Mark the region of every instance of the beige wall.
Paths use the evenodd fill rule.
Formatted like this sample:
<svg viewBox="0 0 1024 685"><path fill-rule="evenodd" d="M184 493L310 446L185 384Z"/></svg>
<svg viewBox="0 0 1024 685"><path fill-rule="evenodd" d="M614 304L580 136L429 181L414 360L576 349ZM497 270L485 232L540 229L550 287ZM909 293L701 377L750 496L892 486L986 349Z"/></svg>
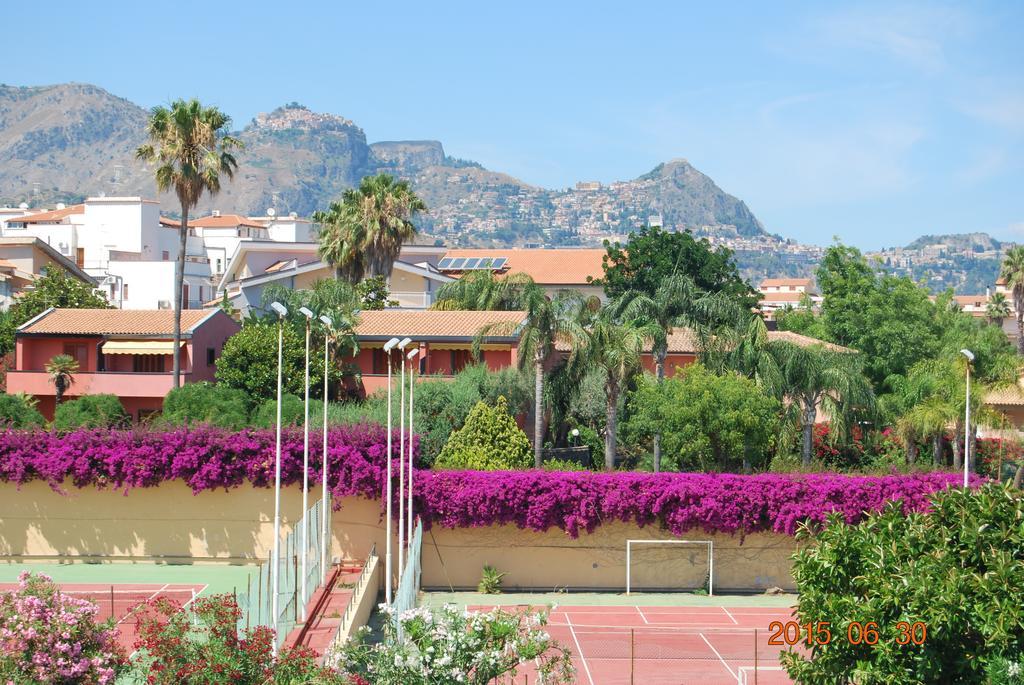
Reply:
<svg viewBox="0 0 1024 685"><path fill-rule="evenodd" d="M272 542L273 491L249 487L193 495L181 481L127 492L68 487L66 496L55 493L45 484L34 482L18 488L7 483L0 486L0 557L41 557L162 558L172 562L211 559L252 560L268 557ZM475 588L483 565L490 564L505 572L505 588L623 588L625 580L625 540L632 538L676 539L661 529L611 522L575 540L559 530L537 533L507 526L451 530L437 527L426 533L423 546L423 586L437 588ZM761 590L772 586L793 589L790 556L796 547L793 537L771 534L748 535L742 543L739 536L715 535L692 531L685 539L714 540L716 590ZM705 583L708 555L702 546L670 546L645 547L634 553L633 582L638 589L699 587ZM383 560L385 544L380 502L348 497L333 518L333 557L363 560L374 542ZM290 530L301 508L301 493L294 487L282 492L283 530Z"/></svg>

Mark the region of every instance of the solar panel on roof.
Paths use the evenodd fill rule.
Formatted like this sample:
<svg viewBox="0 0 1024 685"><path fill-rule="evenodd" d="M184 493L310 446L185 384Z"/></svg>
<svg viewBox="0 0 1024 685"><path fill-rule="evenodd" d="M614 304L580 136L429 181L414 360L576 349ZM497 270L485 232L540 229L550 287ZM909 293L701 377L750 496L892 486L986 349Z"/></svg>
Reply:
<svg viewBox="0 0 1024 685"><path fill-rule="evenodd" d="M461 269L466 260L465 258L455 258L447 268L453 270Z"/></svg>
<svg viewBox="0 0 1024 685"><path fill-rule="evenodd" d="M494 270L498 270L502 268L505 264L507 262L507 258L498 258L493 261L490 268Z"/></svg>
<svg viewBox="0 0 1024 685"><path fill-rule="evenodd" d="M464 266L463 264L463 269L468 270L472 270L477 268L477 264L480 262L480 258L470 258L466 260Z"/></svg>
<svg viewBox="0 0 1024 685"><path fill-rule="evenodd" d="M447 258L447 257L440 260L438 264L438 269L444 270L449 268L453 258Z"/></svg>
<svg viewBox="0 0 1024 685"><path fill-rule="evenodd" d="M477 268L483 270L492 268L493 258L486 257L488 258L481 258Z"/></svg>

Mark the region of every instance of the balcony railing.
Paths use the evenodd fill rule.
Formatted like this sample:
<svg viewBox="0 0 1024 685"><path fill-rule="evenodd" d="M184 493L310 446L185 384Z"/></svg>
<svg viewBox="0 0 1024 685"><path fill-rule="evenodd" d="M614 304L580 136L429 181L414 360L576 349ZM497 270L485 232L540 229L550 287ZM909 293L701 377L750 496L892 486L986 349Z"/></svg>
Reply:
<svg viewBox="0 0 1024 685"><path fill-rule="evenodd" d="M173 385L173 372L145 372L91 371L74 373L74 382L68 392L69 397L90 394L108 393L124 397L164 397ZM36 370L10 370L7 374L7 392L22 392L42 396L52 395L56 392L47 372ZM191 370L182 371L183 382L188 382L191 375Z"/></svg>
<svg viewBox="0 0 1024 685"><path fill-rule="evenodd" d="M398 302L397 308L422 309L428 309L433 303L433 293L417 291L410 292L396 291L392 291L389 295L390 299Z"/></svg>

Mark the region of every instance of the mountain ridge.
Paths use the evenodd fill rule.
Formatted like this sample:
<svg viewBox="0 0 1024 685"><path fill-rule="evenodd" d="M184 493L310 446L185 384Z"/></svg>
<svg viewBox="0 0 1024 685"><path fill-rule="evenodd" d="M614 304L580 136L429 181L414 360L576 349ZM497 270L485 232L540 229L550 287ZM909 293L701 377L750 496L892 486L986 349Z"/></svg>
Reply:
<svg viewBox="0 0 1024 685"><path fill-rule="evenodd" d="M624 235L646 223L648 216L659 215L669 227L752 236L764 235L764 228L743 202L719 188L714 181L681 159L662 163L639 178L601 186L601 190L551 189L533 186L507 174L447 155L440 140L368 142L362 127L339 115L315 112L295 102L256 116L236 133L246 147L236 155L240 166L233 182L223 184L220 196L204 199L197 210L225 209L258 215L269 206L306 215L324 207L366 175L384 171L408 179L430 208L423 228L456 243L515 244L533 242L597 243L602 235ZM144 139L148 110L92 84L68 83L45 86L0 86L0 203L50 203L101 194L157 196L150 172L133 154ZM160 197L171 214L176 203L171 197Z"/></svg>

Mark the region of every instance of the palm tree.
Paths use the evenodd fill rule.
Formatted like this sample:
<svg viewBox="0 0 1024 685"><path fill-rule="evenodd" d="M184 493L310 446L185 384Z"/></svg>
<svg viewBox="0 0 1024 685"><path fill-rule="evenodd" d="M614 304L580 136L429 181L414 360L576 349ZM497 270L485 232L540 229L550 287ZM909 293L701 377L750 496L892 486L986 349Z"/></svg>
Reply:
<svg viewBox="0 0 1024 685"><path fill-rule="evenodd" d="M582 298L577 293L565 292L549 297L544 289L533 282L531 278L522 274L503 279L509 283L503 287L514 289L515 295L506 295L516 308L520 308L527 314L523 324L499 323L483 326L474 339L474 354L478 355L483 339L491 335L519 335L517 358L519 367L524 368L528 364L533 364L535 381L534 390L534 429L533 444L535 467L540 468L542 461L542 449L544 430L543 394L545 370L558 342L574 349L586 334L578 317Z"/></svg>
<svg viewBox="0 0 1024 685"><path fill-rule="evenodd" d="M584 332L579 345L574 347L570 355L569 364L597 369L604 377L605 395L605 467L610 470L614 468L617 448L616 437L618 400L633 376L640 370L643 351L660 333L658 326L649 322L620 320L612 313L617 308L613 305L600 311Z"/></svg>
<svg viewBox="0 0 1024 685"><path fill-rule="evenodd" d="M521 274L513 274L504 278L496 278L491 271L481 270L467 273L455 281L442 285L437 292L437 298L431 308L437 310L467 310L480 311L513 310L517 308L520 293L523 288L532 283L532 279Z"/></svg>
<svg viewBox="0 0 1024 685"><path fill-rule="evenodd" d="M658 332L652 341L656 380L659 385L665 380L665 362L668 352L668 336L675 327L685 327L696 336L700 349L706 347L705 343L719 323L736 316L738 306L724 294L710 294L700 290L689 276L682 274L673 274L657 288L653 296L639 291L631 291L625 294L617 304L619 315L626 319L649 323L657 327ZM659 472L661 458L660 431L653 435L653 471Z"/></svg>
<svg viewBox="0 0 1024 685"><path fill-rule="evenodd" d="M336 269L339 277L354 281L361 280L363 274L388 278L404 243L414 238L418 231L412 221L417 213L428 210L425 204L412 190L406 180L399 181L387 174L363 177L358 188L346 190L340 202L332 203L327 212L316 212L313 217L321 226L319 238L321 257Z"/></svg>
<svg viewBox="0 0 1024 685"><path fill-rule="evenodd" d="M217 195L221 187L221 174L232 179L238 164L230 150L243 147L241 141L227 134L231 119L215 107L204 106L197 99L185 100L180 99L173 102L169 108L158 106L152 109L147 129L150 142L137 149L136 156L143 161L157 164L155 172L156 187L162 192L175 191L181 207L180 242L175 266L174 305L174 351L179 350L181 342L181 314L189 212L196 207L203 194ZM180 355L176 352L173 356L173 385L176 389L180 384Z"/></svg>
<svg viewBox="0 0 1024 685"><path fill-rule="evenodd" d="M813 430L819 405L829 416L833 426L842 432L855 410L870 411L874 409L874 398L870 383L862 371L860 361L854 353L830 350L822 345L803 347L784 341L773 341L767 345L778 373L764 378L777 397L790 399L788 407L802 433L802 461L804 466L811 465Z"/></svg>
<svg viewBox="0 0 1024 685"><path fill-rule="evenodd" d="M79 372L79 365L75 358L70 355L64 354L54 356L44 367L55 387L55 406L60 404L67 389L73 384L74 380L73 374Z"/></svg>
<svg viewBox="0 0 1024 685"><path fill-rule="evenodd" d="M1008 250L1001 267L1001 275L1006 285L1011 291L1013 299L1013 308L1016 314L1018 334L1017 341L1018 354L1024 354L1024 246L1018 246Z"/></svg>
<svg viewBox="0 0 1024 685"><path fill-rule="evenodd" d="M1002 293L996 292L990 297L986 307L986 314L989 320L998 327L1001 328L1005 318L1009 317L1011 312L1009 303L1006 297Z"/></svg>

